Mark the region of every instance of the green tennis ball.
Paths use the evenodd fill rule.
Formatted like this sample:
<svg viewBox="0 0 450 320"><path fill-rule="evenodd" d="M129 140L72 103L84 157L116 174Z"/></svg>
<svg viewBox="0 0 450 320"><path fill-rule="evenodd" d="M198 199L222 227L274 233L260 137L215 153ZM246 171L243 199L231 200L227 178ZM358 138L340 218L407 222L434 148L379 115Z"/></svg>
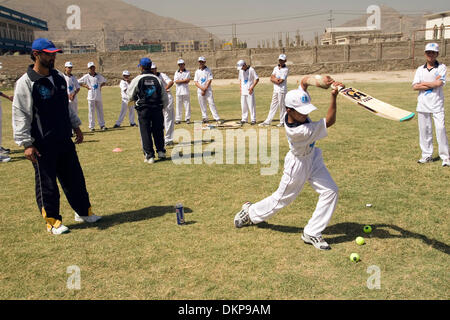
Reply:
<svg viewBox="0 0 450 320"><path fill-rule="evenodd" d="M365 243L365 242L364 238L359 236L359 237L356 238L356 243L359 245L364 245Z"/></svg>
<svg viewBox="0 0 450 320"><path fill-rule="evenodd" d="M363 231L366 233L371 233L372 231L372 227L370 225L366 225L365 227L364 225Z"/></svg>
<svg viewBox="0 0 450 320"><path fill-rule="evenodd" d="M360 258L359 254L355 253L352 253L350 256L350 260L354 262L358 262L360 259Z"/></svg>

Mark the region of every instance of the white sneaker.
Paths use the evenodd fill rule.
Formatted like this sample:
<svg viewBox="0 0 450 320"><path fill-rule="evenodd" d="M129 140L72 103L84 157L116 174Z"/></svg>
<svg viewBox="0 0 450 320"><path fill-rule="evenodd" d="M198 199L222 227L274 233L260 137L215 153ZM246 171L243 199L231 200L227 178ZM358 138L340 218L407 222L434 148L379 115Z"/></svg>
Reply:
<svg viewBox="0 0 450 320"><path fill-rule="evenodd" d="M166 153L162 151L158 151L158 158L161 159L166 159Z"/></svg>
<svg viewBox="0 0 450 320"><path fill-rule="evenodd" d="M4 155L10 154L11 149L10 151L10 149L3 148L5 147L0 146L0 153L6 154Z"/></svg>
<svg viewBox="0 0 450 320"><path fill-rule="evenodd" d="M253 224L249 216L249 209L252 204L251 202L246 202L242 207L242 209L235 215L234 222L236 228L241 228L245 226L248 226Z"/></svg>
<svg viewBox="0 0 450 320"><path fill-rule="evenodd" d="M70 232L69 231L68 227L65 226L61 224L58 228L52 227L54 226L47 225L47 231L50 233L57 235L62 234Z"/></svg>
<svg viewBox="0 0 450 320"><path fill-rule="evenodd" d="M6 155L0 154L0 162L8 162L12 159L10 157Z"/></svg>
<svg viewBox="0 0 450 320"><path fill-rule="evenodd" d="M82 216L78 215L75 211L74 216L74 220L78 222L83 222L94 223L101 219L103 217L93 214L89 216Z"/></svg>
<svg viewBox="0 0 450 320"><path fill-rule="evenodd" d="M152 156L152 158L144 159L144 162L151 164L152 164L156 161L155 160Z"/></svg>
<svg viewBox="0 0 450 320"><path fill-rule="evenodd" d="M278 126L276 127L284 127L284 123L280 123L276 125Z"/></svg>
<svg viewBox="0 0 450 320"><path fill-rule="evenodd" d="M265 122L263 122L258 125L260 127L266 127L271 125Z"/></svg>
<svg viewBox="0 0 450 320"><path fill-rule="evenodd" d="M320 250L330 250L331 248L325 240L323 240L322 236L316 237L310 236L304 233L303 233L301 237L301 238L305 243L310 244L311 244L316 248Z"/></svg>
<svg viewBox="0 0 450 320"><path fill-rule="evenodd" d="M444 161L443 159L442 165L443 167L447 166L450 167L450 159L445 159Z"/></svg>
<svg viewBox="0 0 450 320"><path fill-rule="evenodd" d="M428 162L433 162L433 159L430 155L429 157L425 157L418 160L417 162L421 164L430 163Z"/></svg>

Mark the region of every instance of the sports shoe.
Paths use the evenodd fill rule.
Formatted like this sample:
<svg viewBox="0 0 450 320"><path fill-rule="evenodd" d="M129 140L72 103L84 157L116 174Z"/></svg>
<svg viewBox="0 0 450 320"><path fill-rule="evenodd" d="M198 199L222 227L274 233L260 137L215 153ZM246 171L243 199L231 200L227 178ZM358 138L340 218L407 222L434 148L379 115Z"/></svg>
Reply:
<svg viewBox="0 0 450 320"><path fill-rule="evenodd" d="M78 222L83 222L94 223L101 219L103 217L93 214L89 216L79 216L75 211L74 216L74 220Z"/></svg>
<svg viewBox="0 0 450 320"><path fill-rule="evenodd" d="M47 225L47 231L52 234L58 235L61 234L68 233L69 231L68 227L65 226L61 224L58 228L56 228L48 224Z"/></svg>
<svg viewBox="0 0 450 320"><path fill-rule="evenodd" d="M248 226L253 224L249 216L249 209L252 204L251 202L246 202L242 207L242 209L235 215L234 222L236 228L241 228L245 226Z"/></svg>
<svg viewBox="0 0 450 320"><path fill-rule="evenodd" d="M190 119L186 119L186 124L190 124L191 123Z"/></svg>
<svg viewBox="0 0 450 320"><path fill-rule="evenodd" d="M162 159L166 159L166 153L162 151L158 151L157 154L158 152L158 158L162 160Z"/></svg>
<svg viewBox="0 0 450 320"><path fill-rule="evenodd" d="M310 236L304 233L303 233L301 237L301 238L305 243L310 244L311 244L316 248L320 250L330 250L331 248L325 240L323 240L322 236L316 237Z"/></svg>
<svg viewBox="0 0 450 320"><path fill-rule="evenodd" d="M284 127L284 123L280 123L276 125L278 126L276 127Z"/></svg>
<svg viewBox="0 0 450 320"><path fill-rule="evenodd" d="M0 153L6 154L10 154L10 151L12 150L4 148L1 146L0 147Z"/></svg>
<svg viewBox="0 0 450 320"><path fill-rule="evenodd" d="M247 123L247 121L246 121L240 120L242 121L237 121L236 124L238 124L243 125Z"/></svg>
<svg viewBox="0 0 450 320"><path fill-rule="evenodd" d="M225 120L221 119L219 119L215 122L217 122L217 124L221 124L225 123Z"/></svg>
<svg viewBox="0 0 450 320"><path fill-rule="evenodd" d="M137 124L135 123L130 124L131 127L137 127Z"/></svg>
<svg viewBox="0 0 450 320"><path fill-rule="evenodd" d="M209 123L209 120L207 118L203 118L202 121L204 123Z"/></svg>
<svg viewBox="0 0 450 320"><path fill-rule="evenodd" d="M89 132L95 132L95 129L93 128L88 129L91 131Z"/></svg>
<svg viewBox="0 0 450 320"><path fill-rule="evenodd" d="M417 161L418 163L423 164L431 162L433 162L433 160L431 156L423 158L422 158Z"/></svg>
<svg viewBox="0 0 450 320"><path fill-rule="evenodd" d="M181 124L181 121L175 121L176 126L177 125Z"/></svg>
<svg viewBox="0 0 450 320"><path fill-rule="evenodd" d="M174 144L174 142L173 141L169 141L165 143L165 146L173 146Z"/></svg>
<svg viewBox="0 0 450 320"><path fill-rule="evenodd" d="M266 127L271 125L265 122L263 122L258 125L260 127Z"/></svg>
<svg viewBox="0 0 450 320"><path fill-rule="evenodd" d="M105 126L102 126L100 129L103 131L105 131L109 129Z"/></svg>
<svg viewBox="0 0 450 320"><path fill-rule="evenodd" d="M0 162L8 162L12 159L10 157L6 155L0 154Z"/></svg>
<svg viewBox="0 0 450 320"><path fill-rule="evenodd" d="M249 124L254 125L256 124L256 121L250 121L252 122Z"/></svg>
<svg viewBox="0 0 450 320"><path fill-rule="evenodd" d="M442 167L446 167L446 166L450 167L450 159L445 159L444 161L443 159L442 166Z"/></svg>
<svg viewBox="0 0 450 320"><path fill-rule="evenodd" d="M114 128L120 128L120 125L115 124L113 127Z"/></svg>
<svg viewBox="0 0 450 320"><path fill-rule="evenodd" d="M150 157L145 157L144 160L145 163L153 164L155 161L154 157L152 157L148 156Z"/></svg>

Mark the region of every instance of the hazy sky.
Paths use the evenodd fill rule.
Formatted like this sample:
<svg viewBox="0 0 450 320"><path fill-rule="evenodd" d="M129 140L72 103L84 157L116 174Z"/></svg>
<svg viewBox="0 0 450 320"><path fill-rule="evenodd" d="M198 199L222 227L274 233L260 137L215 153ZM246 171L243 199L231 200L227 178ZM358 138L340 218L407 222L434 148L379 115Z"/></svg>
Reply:
<svg viewBox="0 0 450 320"><path fill-rule="evenodd" d="M298 29L305 39L312 39L316 32L320 35L326 27L330 27L330 13L332 9L333 27L365 14L367 7L372 4L385 4L404 14L413 15L421 15L426 12L441 12L450 10L450 0L403 0L384 2L368 0L351 1L345 0L334 1L329 0L311 1L289 0L278 1L270 0L227 0L223 1L187 0L122 0L161 16L169 17L200 26L218 26L204 28L209 31L226 40L231 39L232 31L231 24L235 23L238 38L246 41L255 46L257 40L263 39L268 40L273 38L278 39L279 32L283 32L283 41L285 37L285 32L289 32L290 39L293 40ZM253 23L262 19L265 23Z"/></svg>

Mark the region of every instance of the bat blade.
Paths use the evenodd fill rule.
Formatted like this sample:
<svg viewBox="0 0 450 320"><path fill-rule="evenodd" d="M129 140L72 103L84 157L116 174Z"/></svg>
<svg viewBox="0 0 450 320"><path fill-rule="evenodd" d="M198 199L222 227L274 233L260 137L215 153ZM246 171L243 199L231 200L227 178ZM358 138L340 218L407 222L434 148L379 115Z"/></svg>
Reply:
<svg viewBox="0 0 450 320"><path fill-rule="evenodd" d="M372 96L354 88L349 87L340 89L339 94L353 102L361 106L368 111L376 115L390 120L404 122L412 119L415 115L415 113L396 107L377 99Z"/></svg>

